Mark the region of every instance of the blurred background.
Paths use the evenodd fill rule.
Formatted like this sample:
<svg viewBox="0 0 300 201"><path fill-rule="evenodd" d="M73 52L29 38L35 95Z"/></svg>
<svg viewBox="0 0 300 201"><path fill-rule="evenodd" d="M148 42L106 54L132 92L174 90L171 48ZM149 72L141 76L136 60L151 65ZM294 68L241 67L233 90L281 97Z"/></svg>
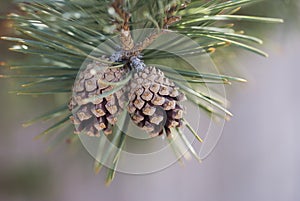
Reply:
<svg viewBox="0 0 300 201"><path fill-rule="evenodd" d="M231 110L234 114L234 118L225 125L224 131L221 139L213 153L201 164L194 161L186 162L184 168L176 164L160 172L153 174L139 176L119 174L109 188L104 186L105 171L95 176L92 170L93 164L92 157L81 147L72 150L65 142L48 152L48 144L42 140L35 141L33 137L48 126L44 124L37 124L28 128L22 128L21 123L54 107L61 97L46 96L35 98L24 96L17 96L8 92L16 87L14 80L0 79L0 94L1 98L0 115L0 200L19 201L53 201L111 200L128 201L148 200L231 201L300 201L300 149L298 143L300 139L299 133L300 127L299 114L300 93L298 79L300 72L299 63L300 41L299 0L267 0L247 7L239 12L243 14L255 14L283 18L286 23L274 25L243 23L240 28L246 28L247 33L262 37L265 42L263 49L269 53L269 58L262 58L247 52L240 52L230 57L230 61L225 62L216 60L218 66L222 66L223 72L230 68L235 68L238 73L250 81L246 84L236 84L227 88L228 98L231 102ZM30 59L25 56L8 52L9 43L0 41L0 60L20 61ZM0 16L6 15L16 9L12 0L0 0ZM0 20L0 35L11 35L8 22Z"/></svg>

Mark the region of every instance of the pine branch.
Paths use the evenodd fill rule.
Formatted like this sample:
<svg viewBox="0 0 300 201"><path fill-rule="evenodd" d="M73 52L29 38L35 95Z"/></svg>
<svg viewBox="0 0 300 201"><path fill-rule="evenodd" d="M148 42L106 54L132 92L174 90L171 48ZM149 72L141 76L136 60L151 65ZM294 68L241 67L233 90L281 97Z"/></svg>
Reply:
<svg viewBox="0 0 300 201"><path fill-rule="evenodd" d="M60 1L46 0L42 2L19 3L20 9L19 14L9 14L6 19L13 21L13 26L18 33L18 37L2 36L1 39L13 42L12 51L41 56L32 64L10 64L10 74L0 75L1 78L14 78L26 80L15 93L25 95L39 95L64 93L71 97L72 87L77 80L76 76L85 60L103 64L109 70L129 69L122 79L113 82L105 80L97 80L98 84L112 89L82 100L80 105L73 109L73 113L78 111L82 105L93 103L96 99L100 100L116 93L133 80L139 71L143 70L147 65L152 64L164 73L164 79L172 80L180 90L185 93L186 97L200 109L213 116L227 119L232 115L226 106L226 99L213 90L210 84L217 85L230 84L234 82L247 82L242 78L227 75L202 72L202 69L195 69L189 64L183 61L181 57L196 56L207 54L212 54L219 49L232 45L260 55L266 56L268 55L255 46L262 44L262 40L235 30L232 22L246 21L256 23L282 23L281 19L253 16L234 15L241 7L257 1L247 0L226 1L222 0L120 0L107 1L91 0L82 2L70 0ZM67 100L66 104L25 123L24 126L28 126L39 121L55 120L54 124L39 136L49 136L61 128L70 131L70 118L75 121L73 114L69 110ZM109 156L113 155L113 161L107 176L107 183L111 182L115 175L122 148L125 143L125 133L113 126L112 139L118 150L114 152L110 151L104 152L103 136L105 132L101 132L99 157L101 162L106 162ZM188 140L177 127L169 128L165 126L163 133L169 136L169 141L179 159L183 154L184 147L200 161L195 151ZM186 41L177 37L161 39L171 33L181 34L196 42L191 46L186 46ZM52 141L56 144L63 139L77 140L71 133L67 132L58 136ZM181 118L185 125L199 142L203 141L185 119ZM148 29L145 36L141 34L134 37L134 31L138 29ZM99 171L103 164L95 162L95 170ZM171 139L170 133L174 133L179 140ZM169 125L179 123L171 120ZM156 49L150 49L151 45L155 45ZM159 71L154 71L160 76ZM169 113L169 116L177 116ZM151 130L151 125L147 127Z"/></svg>

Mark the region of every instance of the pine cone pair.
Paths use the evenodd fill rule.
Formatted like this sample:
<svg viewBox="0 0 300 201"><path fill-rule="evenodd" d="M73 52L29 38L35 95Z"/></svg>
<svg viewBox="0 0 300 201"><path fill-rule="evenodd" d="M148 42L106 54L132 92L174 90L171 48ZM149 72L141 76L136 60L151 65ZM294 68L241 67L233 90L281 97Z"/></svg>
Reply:
<svg viewBox="0 0 300 201"><path fill-rule="evenodd" d="M163 72L153 67L147 67L134 73L133 78L121 89L114 93L102 98L96 97L115 88L108 83L118 82L124 79L129 71L129 67L115 68L111 68L106 64L95 61L88 65L86 69L79 73L78 77L73 87L73 95L69 107L73 114L71 119L75 126L75 133L85 132L88 136L99 136L102 129L105 134L111 134L113 125L117 122L117 118L121 111L126 108L133 122L139 127L147 132L153 137L162 134L165 129L167 135L171 133L170 129L182 126L183 107L178 103L186 98L184 94L177 88L173 82L166 78ZM87 98L92 101L86 102ZM124 104L128 102L127 108Z"/></svg>

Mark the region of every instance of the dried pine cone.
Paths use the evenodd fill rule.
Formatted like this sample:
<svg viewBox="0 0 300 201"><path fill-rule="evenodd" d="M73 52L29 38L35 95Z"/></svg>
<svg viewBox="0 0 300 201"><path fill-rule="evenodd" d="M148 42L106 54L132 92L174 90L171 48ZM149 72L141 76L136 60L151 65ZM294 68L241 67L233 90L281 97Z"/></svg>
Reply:
<svg viewBox="0 0 300 201"><path fill-rule="evenodd" d="M134 123L148 133L153 137L162 134L164 128L168 136L171 133L170 128L174 128L182 126L182 116L184 111L182 106L178 102L185 100L185 95L175 86L173 82L166 78L163 72L156 68L151 66L152 67L146 67L142 70L135 73L129 85L130 90L128 95L129 103L127 109Z"/></svg>
<svg viewBox="0 0 300 201"><path fill-rule="evenodd" d="M96 97L102 94L111 91L115 87L107 84L110 83L121 81L126 75L129 69L125 67L119 68L109 68L109 65L98 61L94 61L87 65L86 69L80 72L73 86L73 94L69 104L69 108L73 114L71 118L72 121L75 125L75 133L78 134L83 132L90 136L99 136L102 129L106 135L112 133L112 126L116 123L118 114L124 109L126 100L124 95L125 91L125 88L103 98ZM86 102L87 99L91 101Z"/></svg>

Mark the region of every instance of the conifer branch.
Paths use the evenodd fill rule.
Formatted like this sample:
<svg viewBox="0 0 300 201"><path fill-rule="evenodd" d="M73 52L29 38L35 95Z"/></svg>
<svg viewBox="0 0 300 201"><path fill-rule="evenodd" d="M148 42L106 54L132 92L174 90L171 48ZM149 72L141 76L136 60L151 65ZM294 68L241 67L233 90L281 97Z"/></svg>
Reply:
<svg viewBox="0 0 300 201"><path fill-rule="evenodd" d="M284 21L278 19L253 16L233 15L242 6L258 0L192 0L91 0L87 1L59 0L45 0L40 2L18 3L22 12L8 15L6 18L14 22L14 27L19 33L18 37L1 37L1 39L16 43L10 50L26 54L40 55L40 60L35 59L35 64L11 64L11 73L0 75L0 78L14 79L19 78L26 80L15 93L25 95L39 95L64 93L72 98L66 100L64 105L23 124L28 126L38 121L54 120L54 124L39 136L47 135L65 127L69 129L70 125L69 116L74 125L76 133L84 133L95 136L111 134L118 148L108 175L109 182L113 179L125 140L125 133L116 132L114 125L121 109L126 109L124 114L129 114L133 123L153 136L164 134L170 137L173 130L185 125L200 143L202 140L182 115L184 111L179 102L184 100L184 95L193 104L213 117L228 118L231 114L227 107L227 100L216 92L209 84L229 84L233 82L246 82L242 78L225 75L202 72L179 59L183 56L195 56L214 53L217 49L231 45L265 56L266 54L253 45L262 45L262 40L235 30L231 21L242 21L276 23ZM171 32L184 36L196 42L194 47L184 46L185 41L175 38L160 42L159 47L169 48L175 51L150 50L146 49L162 35ZM148 29L152 30L146 37L142 33L138 41L134 31L138 29ZM100 147L99 157L103 159L111 155L111 146L108 150ZM59 135L54 141L58 142L65 138L74 139L72 132ZM181 135L182 141L197 158L196 153L185 136ZM180 159L182 152L180 142L173 149ZM128 95L127 86L133 98L129 101L123 95ZM147 66L149 61L158 62L152 66ZM109 40L118 35L119 41ZM158 111L154 104L164 109ZM99 171L100 165L96 164L95 168ZM167 113L166 117L162 116L162 111ZM90 62L86 66L85 59ZM80 69L84 63L84 70Z"/></svg>

